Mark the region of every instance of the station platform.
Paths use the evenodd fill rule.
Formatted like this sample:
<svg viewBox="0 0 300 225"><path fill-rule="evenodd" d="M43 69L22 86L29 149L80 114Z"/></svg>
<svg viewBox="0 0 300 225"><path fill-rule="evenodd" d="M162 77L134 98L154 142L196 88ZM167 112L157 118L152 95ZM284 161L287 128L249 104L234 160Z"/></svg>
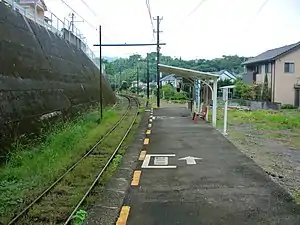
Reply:
<svg viewBox="0 0 300 225"><path fill-rule="evenodd" d="M263 224L300 225L300 208L285 191L278 185L252 160L243 154L220 133L204 121L194 122L191 118L191 114L185 107L167 107L154 110L153 115L149 121L144 144L139 156L139 162L134 172L130 187L126 194L117 224L138 225L173 225L177 224L200 225L253 225Z"/></svg>

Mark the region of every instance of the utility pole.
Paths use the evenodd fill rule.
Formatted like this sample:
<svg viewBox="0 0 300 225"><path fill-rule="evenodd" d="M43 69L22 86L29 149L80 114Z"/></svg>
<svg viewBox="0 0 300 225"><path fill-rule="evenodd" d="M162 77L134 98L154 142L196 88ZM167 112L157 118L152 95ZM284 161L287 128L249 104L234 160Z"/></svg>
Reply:
<svg viewBox="0 0 300 225"><path fill-rule="evenodd" d="M75 16L73 12L71 15L71 23L72 29L72 33L74 33L74 16Z"/></svg>
<svg viewBox="0 0 300 225"><path fill-rule="evenodd" d="M122 71L120 65L119 67L119 92L121 89L121 79Z"/></svg>
<svg viewBox="0 0 300 225"><path fill-rule="evenodd" d="M159 24L160 26L160 21L164 18L160 18L159 16L156 16L158 17L153 19L157 21L157 31L156 29L157 37L157 107L160 107L160 76L159 67L158 65L160 61L160 38L159 33L161 32L160 29Z"/></svg>
<svg viewBox="0 0 300 225"><path fill-rule="evenodd" d="M149 55L147 52L147 100L149 100Z"/></svg>
<svg viewBox="0 0 300 225"><path fill-rule="evenodd" d="M102 99L103 101L102 84L102 40L101 25L99 27L99 44L100 42L99 46L100 54L99 52L100 70L100 83L99 81L100 87L99 86L100 90L100 96L99 100L100 108L100 117L99 124L101 120L102 122L103 114L103 103Z"/></svg>
<svg viewBox="0 0 300 225"><path fill-rule="evenodd" d="M139 67L137 67L137 87L136 92L138 96L139 94Z"/></svg>

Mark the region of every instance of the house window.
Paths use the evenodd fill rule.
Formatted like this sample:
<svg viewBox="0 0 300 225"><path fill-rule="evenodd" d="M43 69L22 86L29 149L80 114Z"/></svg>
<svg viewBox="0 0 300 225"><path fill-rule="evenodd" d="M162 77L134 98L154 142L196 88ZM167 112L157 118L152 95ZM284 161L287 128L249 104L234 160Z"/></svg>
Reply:
<svg viewBox="0 0 300 225"><path fill-rule="evenodd" d="M261 74L262 70L262 65L258 65L257 68L257 73L260 74Z"/></svg>
<svg viewBox="0 0 300 225"><path fill-rule="evenodd" d="M289 63L287 61L284 65L284 72L287 73L294 73L294 63Z"/></svg>
<svg viewBox="0 0 300 225"><path fill-rule="evenodd" d="M267 63L269 64L265 64L265 73L271 73L271 63Z"/></svg>

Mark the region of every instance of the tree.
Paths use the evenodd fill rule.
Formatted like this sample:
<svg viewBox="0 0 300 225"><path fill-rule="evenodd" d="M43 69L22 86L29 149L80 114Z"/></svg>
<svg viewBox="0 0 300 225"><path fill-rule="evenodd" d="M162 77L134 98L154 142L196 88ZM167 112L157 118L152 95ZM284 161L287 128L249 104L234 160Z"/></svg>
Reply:
<svg viewBox="0 0 300 225"><path fill-rule="evenodd" d="M234 81L230 80L231 79L227 79L221 80L221 78L218 82L218 88L221 87L232 85L234 84Z"/></svg>
<svg viewBox="0 0 300 225"><path fill-rule="evenodd" d="M129 87L128 83L125 81L123 81L120 87L120 90L127 90Z"/></svg>
<svg viewBox="0 0 300 225"><path fill-rule="evenodd" d="M261 99L265 101L270 101L271 99L268 80L268 75L266 74L264 78L263 88L262 90Z"/></svg>
<svg viewBox="0 0 300 225"><path fill-rule="evenodd" d="M224 69L229 71L238 74L243 72L243 68L240 63L244 62L247 58L245 57L240 57L236 55L232 56L227 56L225 55L220 58L212 59L213 60L201 59L185 60L180 57L180 58L165 56L160 53L160 63L178 67L186 68L206 72L216 72ZM114 80L115 73L118 78L120 70L122 71L122 76L121 81L125 81L129 84L136 79L136 69L138 66L140 73L140 82L147 82L146 73L146 58L144 58L138 54L134 54L126 58L121 58L117 59L112 62L105 62L107 74L111 76L110 80ZM152 52L148 54L149 64L150 82L156 82L157 77L156 58L156 52Z"/></svg>

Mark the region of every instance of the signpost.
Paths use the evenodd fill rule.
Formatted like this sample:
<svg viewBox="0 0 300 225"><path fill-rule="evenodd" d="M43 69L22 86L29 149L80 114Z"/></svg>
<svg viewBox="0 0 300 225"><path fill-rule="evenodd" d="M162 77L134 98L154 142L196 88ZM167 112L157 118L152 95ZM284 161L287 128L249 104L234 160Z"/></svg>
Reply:
<svg viewBox="0 0 300 225"><path fill-rule="evenodd" d="M228 88L224 88L222 89L223 91L223 101L225 102L224 107L224 120L223 135L227 135L227 119L228 103Z"/></svg>

